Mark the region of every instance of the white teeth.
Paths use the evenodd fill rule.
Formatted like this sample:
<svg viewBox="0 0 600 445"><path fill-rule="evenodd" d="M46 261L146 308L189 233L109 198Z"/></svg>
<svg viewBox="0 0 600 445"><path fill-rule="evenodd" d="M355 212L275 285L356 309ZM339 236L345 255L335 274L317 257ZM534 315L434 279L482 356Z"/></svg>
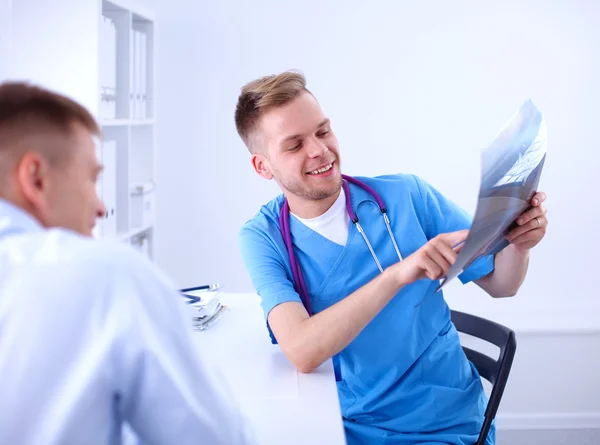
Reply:
<svg viewBox="0 0 600 445"><path fill-rule="evenodd" d="M313 175L323 173L328 171L332 168L333 164L332 163L320 169L316 170L313 171L309 173Z"/></svg>

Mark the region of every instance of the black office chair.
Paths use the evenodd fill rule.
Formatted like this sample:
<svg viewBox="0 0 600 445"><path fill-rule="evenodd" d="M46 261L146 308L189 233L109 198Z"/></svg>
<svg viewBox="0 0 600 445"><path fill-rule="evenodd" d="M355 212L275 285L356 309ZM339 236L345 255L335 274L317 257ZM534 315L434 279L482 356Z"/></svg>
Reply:
<svg viewBox="0 0 600 445"><path fill-rule="evenodd" d="M497 360L470 348L462 346L467 357L473 364L481 376L492 384L492 390L485 413L484 422L476 445L484 445L491 425L495 417L508 379L516 349L516 338L514 332L510 329L495 322L462 312L451 310L451 319L458 331L482 339L499 347L500 353Z"/></svg>

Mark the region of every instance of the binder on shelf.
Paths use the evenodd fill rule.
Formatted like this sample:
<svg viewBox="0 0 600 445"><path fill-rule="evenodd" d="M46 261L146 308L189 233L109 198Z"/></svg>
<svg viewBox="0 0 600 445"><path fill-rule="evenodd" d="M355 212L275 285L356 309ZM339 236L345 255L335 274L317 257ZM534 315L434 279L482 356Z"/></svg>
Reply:
<svg viewBox="0 0 600 445"><path fill-rule="evenodd" d="M108 18L102 15L102 21L100 26L99 47L99 70L100 92L100 97L99 114L102 119L107 119L108 117L107 90L108 84L108 69L107 65L108 59L108 34L107 30L108 26Z"/></svg>
<svg viewBox="0 0 600 445"><path fill-rule="evenodd" d="M116 119L116 96L117 92L116 88L117 70L117 47L116 25L114 21L107 17L103 16L100 31L100 46L99 50L100 56L100 107L99 111L102 119Z"/></svg>
<svg viewBox="0 0 600 445"><path fill-rule="evenodd" d="M147 71L148 67L147 62L147 34L141 31L140 36L140 104L140 118L144 119L148 117L147 114Z"/></svg>
<svg viewBox="0 0 600 445"><path fill-rule="evenodd" d="M117 146L116 141L111 140L103 141L102 148L102 162L104 167L102 175L102 196L106 212L105 217L102 223L102 237L114 237L117 233Z"/></svg>
<svg viewBox="0 0 600 445"><path fill-rule="evenodd" d="M141 63L142 53L142 41L141 32L137 30L134 30L135 53L134 64L135 76L134 80L135 84L134 86L135 90L135 107L134 118L139 120L142 116L141 109L142 94L141 89L142 67Z"/></svg>
<svg viewBox="0 0 600 445"><path fill-rule="evenodd" d="M136 116L136 85L137 67L135 62L137 57L136 40L136 32L133 28L130 32L130 59L129 82L129 102L130 118L135 120Z"/></svg>
<svg viewBox="0 0 600 445"><path fill-rule="evenodd" d="M109 20L109 25L108 32L109 36L108 40L109 44L109 57L108 61L109 73L109 80L108 84L109 89L108 112L109 116L113 119L117 117L116 115L117 87L117 40L116 25L113 20Z"/></svg>
<svg viewBox="0 0 600 445"><path fill-rule="evenodd" d="M132 119L144 119L148 118L148 104L149 98L148 75L149 63L148 50L148 33L135 28L131 30L131 49L130 53L131 59L130 80L130 111Z"/></svg>

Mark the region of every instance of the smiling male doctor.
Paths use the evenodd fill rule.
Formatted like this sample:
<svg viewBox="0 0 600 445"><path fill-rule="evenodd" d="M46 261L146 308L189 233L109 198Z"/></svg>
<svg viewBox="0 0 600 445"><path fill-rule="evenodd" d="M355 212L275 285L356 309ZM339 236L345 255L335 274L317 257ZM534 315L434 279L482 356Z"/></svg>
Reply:
<svg viewBox="0 0 600 445"><path fill-rule="evenodd" d="M417 176L405 174L360 179L359 183L342 180L338 144L330 123L313 95L306 89L305 77L292 71L251 81L242 90L235 113L236 129L251 153L253 169L264 179L275 179L284 194L267 203L240 231L239 239L242 256L258 294L271 331L289 360L302 372L310 372L330 357L334 359L346 436L349 444L448 444L465 445L474 443L480 430L487 401L477 372L465 357L443 296L434 290L458 255L453 246L465 239L471 221L466 213ZM513 296L526 276L530 250L544 237L547 221L543 207L544 193L537 193L532 200L532 207L520 217L520 225L508 236L511 244L495 257L480 258L459 276L463 283L473 281L493 297ZM299 282L284 239L289 238L305 285ZM388 231L373 191L381 198L389 216L391 235ZM305 287L309 299L304 305L298 291ZM350 219L358 217L364 236ZM487 443L494 443L495 435L492 429Z"/></svg>

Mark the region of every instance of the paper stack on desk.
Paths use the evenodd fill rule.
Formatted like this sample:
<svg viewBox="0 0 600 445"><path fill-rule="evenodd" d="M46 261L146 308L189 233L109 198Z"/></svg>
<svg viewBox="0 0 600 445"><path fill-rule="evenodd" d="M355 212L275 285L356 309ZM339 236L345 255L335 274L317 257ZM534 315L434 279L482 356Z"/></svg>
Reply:
<svg viewBox="0 0 600 445"><path fill-rule="evenodd" d="M220 293L221 295L221 285L207 285L190 288L181 289L182 295L186 298L188 310L191 317L194 329L199 330L205 330L217 321L228 311L227 307L221 304Z"/></svg>

